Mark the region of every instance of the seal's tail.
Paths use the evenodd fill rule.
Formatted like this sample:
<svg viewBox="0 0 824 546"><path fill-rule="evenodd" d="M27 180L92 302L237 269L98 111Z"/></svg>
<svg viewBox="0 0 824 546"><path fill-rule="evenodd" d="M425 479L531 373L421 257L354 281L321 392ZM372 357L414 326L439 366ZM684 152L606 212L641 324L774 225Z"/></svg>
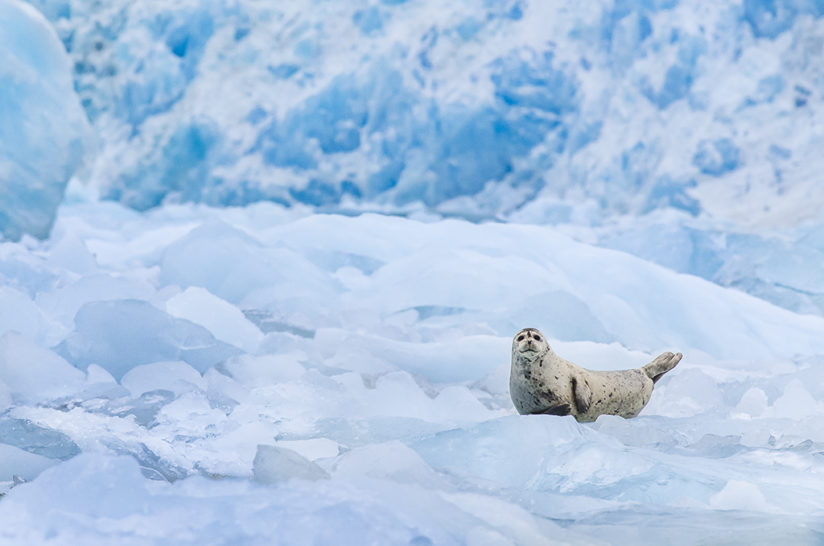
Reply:
<svg viewBox="0 0 824 546"><path fill-rule="evenodd" d="M660 355L655 359L641 368L653 381L653 383L657 382L663 375L674 368L680 361L682 357L682 353L675 353L667 352Z"/></svg>

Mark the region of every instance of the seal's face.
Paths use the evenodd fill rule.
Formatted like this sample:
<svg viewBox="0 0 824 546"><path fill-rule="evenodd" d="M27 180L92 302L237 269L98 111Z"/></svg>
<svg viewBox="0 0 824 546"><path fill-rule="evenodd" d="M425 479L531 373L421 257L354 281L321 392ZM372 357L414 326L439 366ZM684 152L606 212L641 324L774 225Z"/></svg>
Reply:
<svg viewBox="0 0 824 546"><path fill-rule="evenodd" d="M513 339L512 351L514 356L519 355L523 358L531 360L545 353L549 350L549 346L543 334L535 328L527 328L518 332Z"/></svg>

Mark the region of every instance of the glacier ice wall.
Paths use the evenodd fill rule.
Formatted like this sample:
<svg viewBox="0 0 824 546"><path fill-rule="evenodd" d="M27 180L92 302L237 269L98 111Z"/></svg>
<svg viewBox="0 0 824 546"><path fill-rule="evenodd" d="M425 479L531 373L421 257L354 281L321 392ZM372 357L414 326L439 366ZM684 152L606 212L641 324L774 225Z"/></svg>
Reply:
<svg viewBox="0 0 824 546"><path fill-rule="evenodd" d="M52 21L72 60L74 85L102 146L88 174L97 193L142 211L167 202L191 201L220 206L269 201L330 211L417 213L592 228L600 233L577 232L581 239L624 250L674 269L745 291L794 311L824 314L824 295L816 274L824 196L818 186L824 167L821 110L824 87L822 11L816 3L748 0L744 3L599 1L586 4L475 0L446 8L434 2L291 3L277 6L251 2L112 2L102 6L88 0L31 1ZM18 216L37 215L46 226L59 191L48 200L6 207ZM785 265L795 259L803 272Z"/></svg>
<svg viewBox="0 0 824 546"><path fill-rule="evenodd" d="M85 114L73 89L71 64L57 35L47 20L32 7L17 0L0 2L0 236L15 240L28 233L41 238L47 236L68 180L79 166L88 143L89 129Z"/></svg>
<svg viewBox="0 0 824 546"><path fill-rule="evenodd" d="M402 210L418 206L470 217L506 217L533 222L596 221L605 216L674 207L695 215L703 212L742 223L791 222L815 216L824 201L811 174L821 172L823 68L819 60L824 33L819 19L824 11L816 2L746 0L742 2L619 1L548 3L517 0L461 2L446 9L438 2L267 3L211 1L133 3L121 0L102 5L88 0L33 1L54 22L74 62L75 87L105 144L92 176L104 196L143 210L171 200L230 205L266 200L322 206ZM763 204L774 196L778 202L766 212Z"/></svg>

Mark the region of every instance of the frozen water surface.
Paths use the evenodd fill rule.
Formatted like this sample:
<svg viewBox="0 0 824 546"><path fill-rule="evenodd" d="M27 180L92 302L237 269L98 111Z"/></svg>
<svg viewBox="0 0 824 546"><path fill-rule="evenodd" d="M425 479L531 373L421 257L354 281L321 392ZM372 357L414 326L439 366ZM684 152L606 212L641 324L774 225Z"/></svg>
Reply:
<svg viewBox="0 0 824 546"><path fill-rule="evenodd" d="M823 10L814 2L465 2L448 6L430 0L333 3L175 2L0 0L0 458L0 544L37 544L350 544L467 545L771 543L824 543L824 192L820 191L824 78L820 61ZM646 409L632 421L606 415L587 425L566 417L516 415L508 390L511 335L526 325L541 328L559 355L600 371L636 367L669 349L684 352L683 362L659 382Z"/></svg>
<svg viewBox="0 0 824 546"><path fill-rule="evenodd" d="M797 314L751 296L614 251L580 243L550 227L454 221L427 222L378 215L346 216L291 212L274 205L258 205L253 212L171 205L136 217L120 208L91 202L62 206L52 240L13 249L20 259L51 272L54 281L14 292L43 324L53 324L65 337L57 343L35 329L3 335L0 371L5 409L0 427L4 448L1 535L9 543L136 543L181 542L309 543L330 541L429 544L684 542L790 537L801 543L822 540L822 487L824 318ZM508 395L510 335L527 323L544 328L558 353L593 369L616 369L640 365L665 348L684 351L684 362L659 382L648 406L636 420L606 417L585 426L568 417L517 416ZM83 275L61 266L51 251L67 228L96 259ZM198 248L205 229L215 241L234 241L229 247L192 253L188 264L169 249ZM284 291L291 269L304 272L305 283ZM122 279L108 284L96 302L91 279ZM256 261L277 256L266 268L258 262L225 262L226 253ZM60 293L76 313L72 318L56 303ZM31 482L12 487L14 474ZM236 286L226 276L248 280Z"/></svg>

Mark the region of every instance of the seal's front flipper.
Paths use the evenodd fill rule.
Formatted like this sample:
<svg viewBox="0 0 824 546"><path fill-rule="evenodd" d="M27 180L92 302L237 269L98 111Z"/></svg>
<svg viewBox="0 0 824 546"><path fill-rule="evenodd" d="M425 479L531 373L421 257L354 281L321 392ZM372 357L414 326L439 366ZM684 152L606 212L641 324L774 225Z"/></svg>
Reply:
<svg viewBox="0 0 824 546"><path fill-rule="evenodd" d="M578 414L583 414L588 411L591 403L592 393L591 389L585 380L578 381L574 376L572 379L572 385L574 400Z"/></svg>
<svg viewBox="0 0 824 546"><path fill-rule="evenodd" d="M648 377L653 380L653 383L657 382L663 375L674 368L680 361L682 357L681 353L674 354L670 352L667 352L660 355L654 360L641 368Z"/></svg>
<svg viewBox="0 0 824 546"><path fill-rule="evenodd" d="M570 415L571 409L568 404L561 404L557 405L553 405L540 412L543 414L549 415L564 416Z"/></svg>

